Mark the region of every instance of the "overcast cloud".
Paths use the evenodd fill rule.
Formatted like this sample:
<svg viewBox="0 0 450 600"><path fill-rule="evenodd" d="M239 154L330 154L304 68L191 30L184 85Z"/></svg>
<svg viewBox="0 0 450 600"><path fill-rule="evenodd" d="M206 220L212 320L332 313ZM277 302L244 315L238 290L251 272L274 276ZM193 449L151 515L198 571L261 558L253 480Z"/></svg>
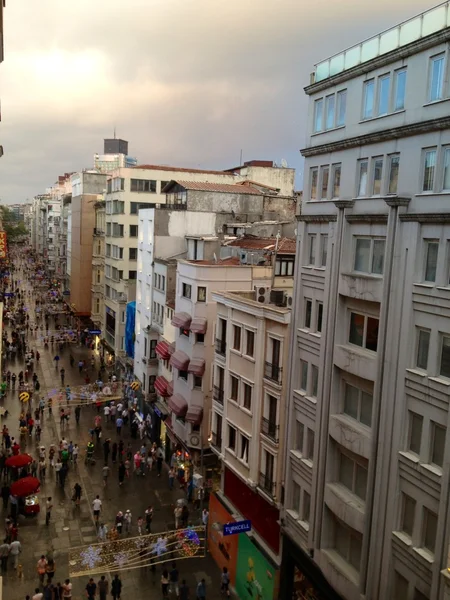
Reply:
<svg viewBox="0 0 450 600"><path fill-rule="evenodd" d="M5 10L5 62L0 65L0 94L2 105L0 140L6 154L0 160L0 197L3 203L27 201L54 183L58 175L92 166L94 153L103 151L103 137L112 137L114 125L119 136L130 141L130 155L137 156L140 162L204 168L224 168L237 165L242 148L244 160L253 158L281 160L287 158L289 165L301 170L300 148L304 143L307 98L302 91L316 62L438 3L437 0L379 0L375 3L362 0L121 0L11 0Z"/></svg>

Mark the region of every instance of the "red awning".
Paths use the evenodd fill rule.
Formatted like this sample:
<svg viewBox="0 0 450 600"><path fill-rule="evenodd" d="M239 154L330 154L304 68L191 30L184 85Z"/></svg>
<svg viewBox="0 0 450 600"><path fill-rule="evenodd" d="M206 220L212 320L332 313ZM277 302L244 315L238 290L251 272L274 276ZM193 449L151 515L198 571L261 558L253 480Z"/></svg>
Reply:
<svg viewBox="0 0 450 600"><path fill-rule="evenodd" d="M168 393L168 381L162 376L158 376L154 382L154 386L157 392L160 396L167 397L171 394Z"/></svg>
<svg viewBox="0 0 450 600"><path fill-rule="evenodd" d="M205 360L197 358L198 359L191 359L191 360L187 369L189 373L193 373L195 376L202 377L205 371Z"/></svg>
<svg viewBox="0 0 450 600"><path fill-rule="evenodd" d="M194 405L189 408L186 414L185 419L186 421L191 423L195 425L199 425L202 423L203 413L203 407L196 405Z"/></svg>
<svg viewBox="0 0 450 600"><path fill-rule="evenodd" d="M191 323L191 317L188 313L184 312L179 312L181 313L175 313L173 316L171 323L174 326L178 328L189 329L189 327Z"/></svg>
<svg viewBox="0 0 450 600"><path fill-rule="evenodd" d="M166 360L170 358L171 354L170 347L172 345L165 341L159 341L155 347L155 351L161 359Z"/></svg>
<svg viewBox="0 0 450 600"><path fill-rule="evenodd" d="M184 397L180 394L175 394L168 399L168 405L171 411L178 417L183 417L187 414L188 404Z"/></svg>
<svg viewBox="0 0 450 600"><path fill-rule="evenodd" d="M167 392L168 396L174 395L173 394L173 382L171 381L167 383Z"/></svg>
<svg viewBox="0 0 450 600"><path fill-rule="evenodd" d="M189 356L181 350L176 350L170 358L170 364L177 369L182 371L186 371L190 360Z"/></svg>
<svg viewBox="0 0 450 600"><path fill-rule="evenodd" d="M207 322L206 318L194 318L191 323L190 327L190 331L196 334L205 334L206 332L207 326Z"/></svg>

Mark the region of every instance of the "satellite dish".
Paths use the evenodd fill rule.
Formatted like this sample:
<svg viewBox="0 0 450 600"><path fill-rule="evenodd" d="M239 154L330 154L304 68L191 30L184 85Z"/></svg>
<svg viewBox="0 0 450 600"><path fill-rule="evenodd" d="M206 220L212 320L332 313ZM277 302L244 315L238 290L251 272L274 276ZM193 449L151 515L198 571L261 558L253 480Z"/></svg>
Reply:
<svg viewBox="0 0 450 600"><path fill-rule="evenodd" d="M288 163L286 159L282 158L284 159L281 159L281 164L282 168L286 168L288 167Z"/></svg>

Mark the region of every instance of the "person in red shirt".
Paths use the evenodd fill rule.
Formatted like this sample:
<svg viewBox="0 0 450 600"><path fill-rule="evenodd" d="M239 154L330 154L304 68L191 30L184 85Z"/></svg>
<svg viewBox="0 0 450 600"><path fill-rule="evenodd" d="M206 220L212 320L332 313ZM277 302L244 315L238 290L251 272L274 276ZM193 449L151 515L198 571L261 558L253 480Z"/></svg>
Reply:
<svg viewBox="0 0 450 600"><path fill-rule="evenodd" d="M17 456L20 452L20 446L16 441L12 447L12 452L14 456Z"/></svg>

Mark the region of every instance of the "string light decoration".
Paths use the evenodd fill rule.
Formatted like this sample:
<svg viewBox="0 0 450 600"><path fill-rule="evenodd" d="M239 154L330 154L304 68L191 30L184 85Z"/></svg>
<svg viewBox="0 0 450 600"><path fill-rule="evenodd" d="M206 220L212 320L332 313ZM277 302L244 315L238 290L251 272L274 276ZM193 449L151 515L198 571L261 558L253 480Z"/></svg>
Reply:
<svg viewBox="0 0 450 600"><path fill-rule="evenodd" d="M129 538L119 539L97 544L69 549L69 576L74 578L82 576L87 577L108 572L115 572L151 566L182 559L205 557L205 530L203 526L185 528L184 529Z"/></svg>

